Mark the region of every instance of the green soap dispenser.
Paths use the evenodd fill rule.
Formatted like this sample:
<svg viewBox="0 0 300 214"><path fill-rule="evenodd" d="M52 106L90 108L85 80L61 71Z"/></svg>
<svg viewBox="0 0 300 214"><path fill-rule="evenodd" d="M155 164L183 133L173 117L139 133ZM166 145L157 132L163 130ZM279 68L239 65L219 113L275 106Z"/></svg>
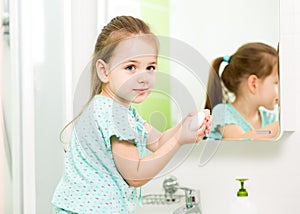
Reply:
<svg viewBox="0 0 300 214"><path fill-rule="evenodd" d="M247 191L244 187L244 183L249 179L245 178L237 178L239 179L235 179L240 182L241 186L237 193L237 197L234 201L230 209L230 214L258 214L258 212L256 206L249 200Z"/></svg>

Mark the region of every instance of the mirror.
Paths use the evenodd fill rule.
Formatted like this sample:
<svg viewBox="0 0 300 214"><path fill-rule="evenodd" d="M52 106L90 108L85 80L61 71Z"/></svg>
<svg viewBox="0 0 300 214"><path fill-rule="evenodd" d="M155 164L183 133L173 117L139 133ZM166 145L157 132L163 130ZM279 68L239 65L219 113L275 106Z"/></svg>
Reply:
<svg viewBox="0 0 300 214"><path fill-rule="evenodd" d="M145 1L144 8L146 15L142 11L141 18L145 19L158 34L164 34L166 31L159 29L162 21L154 17L161 11L170 16L168 21L169 30L166 34L171 37L171 40L177 39L185 43L185 45L194 48L198 54L206 59L209 66L216 58L226 56L231 56L243 45L247 43L258 42L266 44L272 47L276 50L279 42L279 0L269 0L262 2L258 0L250 1L229 0L227 1L206 1L192 0L188 1L170 0L168 6L162 5L158 6ZM180 84L184 85L198 109L203 109L205 105L208 80L209 67L205 66L200 68L201 73L205 73L204 78L199 79L196 73L199 71L191 70L188 64L184 64L184 59L180 62L172 59L172 53L180 50L174 49L171 43L169 63L165 70L169 70L171 79L175 79L177 83L171 82L169 97L177 99L169 101L171 115L169 124L173 125L179 121L187 112L178 111L178 101L186 104L191 102L186 97L178 96L182 91L178 86L178 80L180 80ZM232 135L226 134L226 138L219 136L209 136L209 139L236 140L253 139L266 140L273 140L277 138L280 132L279 123L279 103L270 108L259 111L261 115L272 115L272 122L277 121L270 127L261 127L269 124L265 118L254 116L243 121L248 128L243 135L237 135L235 130ZM227 127L220 131L222 136L227 130L227 134L232 127ZM243 112L238 111L234 112L242 119ZM168 124L168 121L159 121L158 124ZM196 55L191 55L185 52L190 58L197 57ZM225 116L218 119L225 123ZM222 63L220 70L224 69L225 65ZM245 133L252 130L253 134ZM227 112L222 114L228 117ZM161 118L168 120L167 116ZM151 100L150 103L156 103ZM150 12L148 11L152 11L152 17Z"/></svg>
<svg viewBox="0 0 300 214"><path fill-rule="evenodd" d="M277 138L279 134L279 114L278 110L279 102L279 76L278 63L279 57L276 49L262 42L250 42L242 45L233 55L222 56L215 59L212 64L209 74L207 85L207 95L205 107L212 110L213 121L212 130L208 138L215 140L246 140L250 139L267 140L273 140Z"/></svg>

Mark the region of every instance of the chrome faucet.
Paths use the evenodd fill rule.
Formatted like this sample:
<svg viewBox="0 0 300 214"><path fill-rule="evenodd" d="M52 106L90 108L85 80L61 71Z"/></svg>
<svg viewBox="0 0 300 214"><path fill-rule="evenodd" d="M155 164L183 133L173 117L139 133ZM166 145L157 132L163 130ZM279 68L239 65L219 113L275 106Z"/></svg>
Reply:
<svg viewBox="0 0 300 214"><path fill-rule="evenodd" d="M173 214L188 214L186 213L193 214L201 214L200 201L200 195L199 190L192 189L185 187L180 187L178 183L176 178L174 176L170 176L165 179L163 183L163 187L165 191L165 199L170 202L171 202L175 200L175 194L179 188L185 192L185 205L181 207L180 207L173 212Z"/></svg>
<svg viewBox="0 0 300 214"><path fill-rule="evenodd" d="M179 186L176 177L172 176L168 176L163 182L164 194L154 194L144 195L142 198L142 203L145 205L169 205L179 203L181 202L181 199L185 198L185 205L182 206L176 209L173 213L174 214L202 214L201 209L200 198L200 194L199 190ZM177 192L179 189L184 191L185 194L178 194Z"/></svg>
<svg viewBox="0 0 300 214"><path fill-rule="evenodd" d="M198 190L196 190L184 187L182 187L178 188L184 190L185 194L185 205L178 208L172 213L174 214L202 214L201 210L200 199L200 194Z"/></svg>

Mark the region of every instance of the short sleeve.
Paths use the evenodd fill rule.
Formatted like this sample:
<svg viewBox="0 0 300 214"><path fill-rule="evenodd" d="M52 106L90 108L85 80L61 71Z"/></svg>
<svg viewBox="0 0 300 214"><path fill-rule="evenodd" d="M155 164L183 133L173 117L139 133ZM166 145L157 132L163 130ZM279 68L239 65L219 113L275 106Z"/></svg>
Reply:
<svg viewBox="0 0 300 214"><path fill-rule="evenodd" d="M271 111L264 108L265 107L260 107L259 109L262 120L262 127L266 126L270 124L279 120L279 117L278 110Z"/></svg>
<svg viewBox="0 0 300 214"><path fill-rule="evenodd" d="M208 139L219 139L223 138L223 137L219 130L220 127L224 126L225 122L225 118L226 114L225 111L226 109L224 104L219 104L214 107L212 111L212 126L211 131L208 137Z"/></svg>
<svg viewBox="0 0 300 214"><path fill-rule="evenodd" d="M222 126L226 123L225 121L229 122L227 118L225 118L229 116L226 113L226 105L222 104L218 104L220 105L215 106L212 111L212 129L216 129Z"/></svg>
<svg viewBox="0 0 300 214"><path fill-rule="evenodd" d="M229 104L219 104L214 107L212 111L212 129L211 133L208 138L217 139L223 138L223 135L220 133L219 128L224 126L226 125L235 124L239 126L246 132L250 131L251 127L240 114L236 111L232 105L228 103Z"/></svg>
<svg viewBox="0 0 300 214"><path fill-rule="evenodd" d="M137 132L137 125L143 121L139 118L137 118L141 121L136 120L135 116L129 109L124 107L117 103L113 102L109 100L99 102L97 99L94 105L94 114L96 125L105 142L107 149L111 151L111 147L110 138L115 135L119 140L124 140L133 142L137 144L139 136Z"/></svg>
<svg viewBox="0 0 300 214"><path fill-rule="evenodd" d="M138 123L144 126L144 125L146 122L138 113L135 108L131 106L130 109L130 110L132 113L137 122Z"/></svg>

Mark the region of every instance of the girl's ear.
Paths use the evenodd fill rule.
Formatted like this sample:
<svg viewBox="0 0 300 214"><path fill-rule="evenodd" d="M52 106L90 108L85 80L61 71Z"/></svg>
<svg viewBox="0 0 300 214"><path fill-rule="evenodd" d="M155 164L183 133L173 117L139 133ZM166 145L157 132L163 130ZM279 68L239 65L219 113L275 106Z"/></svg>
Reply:
<svg viewBox="0 0 300 214"><path fill-rule="evenodd" d="M98 59L96 63L97 74L99 78L102 81L100 82L107 83L109 80L108 73L108 69L106 64L103 60L99 59Z"/></svg>
<svg viewBox="0 0 300 214"><path fill-rule="evenodd" d="M248 78L248 82L247 82L249 90L250 90L250 92L254 94L255 93L256 93L258 86L258 80L259 80L257 76L255 75L250 75Z"/></svg>

